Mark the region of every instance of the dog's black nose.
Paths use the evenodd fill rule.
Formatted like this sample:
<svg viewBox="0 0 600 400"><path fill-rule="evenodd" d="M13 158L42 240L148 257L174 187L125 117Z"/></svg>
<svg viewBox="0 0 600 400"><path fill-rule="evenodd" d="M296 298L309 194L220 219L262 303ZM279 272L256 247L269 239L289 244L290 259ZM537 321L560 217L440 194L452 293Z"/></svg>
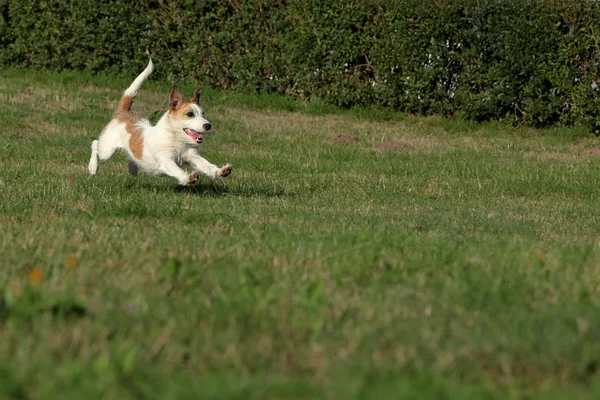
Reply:
<svg viewBox="0 0 600 400"><path fill-rule="evenodd" d="M211 128L211 124L209 123L207 123L203 125L203 128L206 130L204 131L209 131Z"/></svg>

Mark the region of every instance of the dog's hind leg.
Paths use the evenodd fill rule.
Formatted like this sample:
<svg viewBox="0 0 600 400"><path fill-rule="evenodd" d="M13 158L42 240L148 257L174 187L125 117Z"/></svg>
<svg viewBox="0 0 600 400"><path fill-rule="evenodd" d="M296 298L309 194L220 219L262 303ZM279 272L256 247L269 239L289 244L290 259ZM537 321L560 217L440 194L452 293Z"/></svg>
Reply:
<svg viewBox="0 0 600 400"><path fill-rule="evenodd" d="M97 173L98 167L98 150L97 152L98 144L98 140L94 140L91 145L91 157L88 166L88 170L90 175L94 175Z"/></svg>
<svg viewBox="0 0 600 400"><path fill-rule="evenodd" d="M90 175L96 175L98 168L98 161L100 160L104 161L110 158L120 146L119 139L119 132L116 130L106 128L101 134L98 140L93 140L91 147L91 156L88 168Z"/></svg>
<svg viewBox="0 0 600 400"><path fill-rule="evenodd" d="M133 161L132 160L128 160L128 169L129 173L133 176L137 176L138 174L138 168L137 164Z"/></svg>

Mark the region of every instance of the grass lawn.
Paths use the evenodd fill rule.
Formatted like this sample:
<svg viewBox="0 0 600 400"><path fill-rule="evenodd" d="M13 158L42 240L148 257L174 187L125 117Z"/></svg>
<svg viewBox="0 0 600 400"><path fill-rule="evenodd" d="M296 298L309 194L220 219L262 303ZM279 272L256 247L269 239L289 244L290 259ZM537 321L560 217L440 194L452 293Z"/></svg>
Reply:
<svg viewBox="0 0 600 400"><path fill-rule="evenodd" d="M574 129L539 131L364 111L338 112L318 104L308 106L272 96L245 96L207 90L202 102L214 130L203 143L203 155L215 164L233 163L232 177L223 184L204 177L196 188L179 188L171 177L129 176L123 154L101 164L97 177L86 175L91 143L109 119L121 93L133 80L3 69L0 73L0 398L89 399L181 398L240 399L415 399L600 398L600 173L599 140ZM145 116L166 108L170 84L149 81L133 107ZM191 97L193 81L184 94Z"/></svg>

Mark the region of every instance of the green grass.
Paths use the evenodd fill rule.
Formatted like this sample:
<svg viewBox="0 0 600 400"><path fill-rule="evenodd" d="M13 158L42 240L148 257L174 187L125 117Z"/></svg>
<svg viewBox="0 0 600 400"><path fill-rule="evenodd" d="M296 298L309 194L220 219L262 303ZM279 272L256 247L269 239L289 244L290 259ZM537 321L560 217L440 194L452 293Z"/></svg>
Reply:
<svg viewBox="0 0 600 400"><path fill-rule="evenodd" d="M205 178L196 188L178 188L169 177L129 176L122 154L100 165L99 176L86 176L90 144L106 123L128 79L2 70L0 83L0 398L60 398L415 399L598 398L600 358L600 158L580 155L600 144L577 130L536 131L361 110L342 112L317 104L307 105L272 96L237 95L207 90L202 102L216 131L206 139L202 154L215 164L233 163L233 175L224 185ZM133 106L144 116L165 108L169 84L149 81Z"/></svg>

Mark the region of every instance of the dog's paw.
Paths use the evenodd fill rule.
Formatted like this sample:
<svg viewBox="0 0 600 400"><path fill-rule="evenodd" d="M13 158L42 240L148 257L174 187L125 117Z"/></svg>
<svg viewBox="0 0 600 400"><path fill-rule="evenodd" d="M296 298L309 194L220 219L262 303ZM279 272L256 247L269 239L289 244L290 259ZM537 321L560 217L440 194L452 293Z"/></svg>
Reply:
<svg viewBox="0 0 600 400"><path fill-rule="evenodd" d="M197 171L195 171L189 175L188 180L188 185L193 185L197 183L199 178L199 175Z"/></svg>
<svg viewBox="0 0 600 400"><path fill-rule="evenodd" d="M96 175L98 168L98 164L97 160L93 160L89 162L88 167L88 172L90 176Z"/></svg>
<svg viewBox="0 0 600 400"><path fill-rule="evenodd" d="M218 170L216 174L217 178L225 178L227 177L231 174L232 168L233 167L229 164L227 164L224 166L219 170Z"/></svg>

